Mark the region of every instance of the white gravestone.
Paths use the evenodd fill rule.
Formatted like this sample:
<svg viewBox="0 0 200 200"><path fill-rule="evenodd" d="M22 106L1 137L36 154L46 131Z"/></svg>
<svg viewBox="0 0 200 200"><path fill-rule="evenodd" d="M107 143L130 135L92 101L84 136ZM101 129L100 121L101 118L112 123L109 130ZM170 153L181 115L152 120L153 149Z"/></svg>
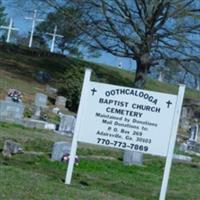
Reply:
<svg viewBox="0 0 200 200"><path fill-rule="evenodd" d="M199 130L197 129L199 129L198 124L194 124L196 125L191 126L190 131L190 136L189 141L196 142L197 142L198 134Z"/></svg>
<svg viewBox="0 0 200 200"><path fill-rule="evenodd" d="M35 97L35 101L34 104L36 107L34 113L35 114L31 117L34 119L39 120L41 115L41 108L46 108L47 106L47 99L48 101L47 95L46 95L42 93L37 93Z"/></svg>
<svg viewBox="0 0 200 200"><path fill-rule="evenodd" d="M158 81L163 82L164 76L165 75L161 72L159 72Z"/></svg>
<svg viewBox="0 0 200 200"><path fill-rule="evenodd" d="M57 95L58 89L52 87L48 85L46 87L46 91L49 97L50 96L53 97L51 96L55 97Z"/></svg>
<svg viewBox="0 0 200 200"><path fill-rule="evenodd" d="M0 120L5 121L13 121L18 122L19 120L19 122L23 119L24 109L24 105L21 103L17 103L9 101L0 101Z"/></svg>
<svg viewBox="0 0 200 200"><path fill-rule="evenodd" d="M134 165L142 165L143 163L143 153L138 152L126 151L125 150L123 157L123 161L124 165L132 165L134 162Z"/></svg>
<svg viewBox="0 0 200 200"><path fill-rule="evenodd" d="M67 99L65 97L61 96L57 96L56 99L55 105L58 107L65 107L66 105L66 103Z"/></svg>
<svg viewBox="0 0 200 200"><path fill-rule="evenodd" d="M58 142L54 143L53 149L52 152L51 160L57 161L61 161L63 155L67 153L70 154L71 146L71 144L67 142L59 141L61 142Z"/></svg>
<svg viewBox="0 0 200 200"><path fill-rule="evenodd" d="M46 108L47 106L47 99L48 101L47 95L46 95L42 93L37 93L35 97L35 104L37 107Z"/></svg>
<svg viewBox="0 0 200 200"><path fill-rule="evenodd" d="M180 151L185 152L188 150L188 144L186 143L182 143L181 145L180 143L179 149Z"/></svg>
<svg viewBox="0 0 200 200"><path fill-rule="evenodd" d="M75 124L76 118L74 116L68 115L61 115L61 120L59 126L59 132L64 134L65 133L73 133L74 131Z"/></svg>

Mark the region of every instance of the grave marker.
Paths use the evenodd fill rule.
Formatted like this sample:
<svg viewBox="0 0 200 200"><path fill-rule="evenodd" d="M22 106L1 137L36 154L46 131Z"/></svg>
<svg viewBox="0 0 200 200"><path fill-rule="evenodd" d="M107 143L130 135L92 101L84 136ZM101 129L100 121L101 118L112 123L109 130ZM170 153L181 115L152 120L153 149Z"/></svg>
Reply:
<svg viewBox="0 0 200 200"><path fill-rule="evenodd" d="M71 144L68 142L61 141L59 142L54 143L53 149L52 152L51 160L57 161L61 161L62 156L67 153L70 153L71 148Z"/></svg>
<svg viewBox="0 0 200 200"><path fill-rule="evenodd" d="M46 108L47 106L47 99L48 101L47 95L46 95L42 93L37 93L35 97L35 101L34 103L36 107L33 115L32 118L37 120L40 119L41 115L41 110L42 108Z"/></svg>
<svg viewBox="0 0 200 200"><path fill-rule="evenodd" d="M61 115L60 120L59 130L58 131L62 133L73 133L74 131L75 121L75 117L70 115Z"/></svg>
<svg viewBox="0 0 200 200"><path fill-rule="evenodd" d="M23 118L24 109L24 105L21 103L17 103L10 101L0 101L0 120L3 121L4 121L21 122Z"/></svg>
<svg viewBox="0 0 200 200"><path fill-rule="evenodd" d="M35 97L35 105L38 107L46 108L47 106L47 99L48 101L47 95L46 95L42 93L37 93Z"/></svg>
<svg viewBox="0 0 200 200"><path fill-rule="evenodd" d="M65 108L67 99L65 97L61 96L57 96L56 99L55 105L58 107L60 107Z"/></svg>
<svg viewBox="0 0 200 200"><path fill-rule="evenodd" d="M78 141L128 150L167 157L160 196L160 200L164 200L165 199L175 143L182 103L184 94L185 86L180 85L178 95L174 95L125 87L118 86L99 83L90 81L91 70L86 70L81 97L74 134L65 183L70 184ZM87 125L89 121L90 126Z"/></svg>
<svg viewBox="0 0 200 200"><path fill-rule="evenodd" d="M195 124L191 126L190 131L190 136L189 141L196 142L197 142L198 136L199 129L198 131L199 127L198 124Z"/></svg>

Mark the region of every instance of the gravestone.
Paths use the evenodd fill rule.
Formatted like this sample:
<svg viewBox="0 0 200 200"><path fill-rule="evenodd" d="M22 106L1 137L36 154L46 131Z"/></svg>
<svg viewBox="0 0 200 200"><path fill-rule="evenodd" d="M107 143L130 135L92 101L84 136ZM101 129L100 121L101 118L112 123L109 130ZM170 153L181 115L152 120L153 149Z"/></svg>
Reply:
<svg viewBox="0 0 200 200"><path fill-rule="evenodd" d="M67 99L65 97L61 96L57 96L56 99L55 105L58 107L65 108Z"/></svg>
<svg viewBox="0 0 200 200"><path fill-rule="evenodd" d="M64 134L65 133L73 133L74 131L75 124L76 118L74 116L68 115L61 115L60 118L61 118L58 131L59 131L59 132Z"/></svg>
<svg viewBox="0 0 200 200"><path fill-rule="evenodd" d="M47 106L47 95L46 95L42 93L37 93L35 97L35 100L34 104L36 107L35 106L34 116L33 114L32 119L34 119L39 120L41 116L41 110L42 108L46 108Z"/></svg>
<svg viewBox="0 0 200 200"><path fill-rule="evenodd" d="M192 161L192 157L189 156L181 155L174 154L173 156L173 160L187 162L191 162Z"/></svg>
<svg viewBox="0 0 200 200"><path fill-rule="evenodd" d="M192 125L190 129L190 134L189 141L192 141L197 142L198 135L199 129L198 131L199 127L198 129L198 124L194 124L196 125Z"/></svg>
<svg viewBox="0 0 200 200"><path fill-rule="evenodd" d="M23 153L23 149L22 149L21 145L11 140L6 140L4 143L3 149L2 153L4 157L8 157L9 158L14 154Z"/></svg>
<svg viewBox="0 0 200 200"><path fill-rule="evenodd" d="M143 163L143 153L130 151L124 151L123 160L123 164L126 165L142 165Z"/></svg>
<svg viewBox="0 0 200 200"><path fill-rule="evenodd" d="M2 100L1 102L0 100L0 120L3 121L4 121L21 122L23 118L24 110L24 105L21 103L17 103L10 101L6 101Z"/></svg>
<svg viewBox="0 0 200 200"><path fill-rule="evenodd" d="M37 107L46 108L47 106L47 95L46 95L42 93L37 93L35 97L35 104Z"/></svg>
<svg viewBox="0 0 200 200"><path fill-rule="evenodd" d="M182 107L182 109L180 121L180 128L187 130L188 130L188 129L190 122L188 116L189 112L188 114L188 108L186 107Z"/></svg>
<svg viewBox="0 0 200 200"><path fill-rule="evenodd" d="M199 127L198 124L194 124L194 126L193 124L189 130L189 138L187 142L188 146L188 150L193 151L195 151L198 138Z"/></svg>
<svg viewBox="0 0 200 200"><path fill-rule="evenodd" d="M188 149L188 144L186 143L181 143L179 147L179 150L182 152L186 152Z"/></svg>
<svg viewBox="0 0 200 200"><path fill-rule="evenodd" d="M62 141L54 143L53 149L52 151L51 160L56 161L61 161L62 158L64 154L70 154L71 148L71 143L66 142Z"/></svg>
<svg viewBox="0 0 200 200"><path fill-rule="evenodd" d="M46 87L46 91L48 95L48 96L55 97L57 95L58 89L52 87L48 85Z"/></svg>
<svg viewBox="0 0 200 200"><path fill-rule="evenodd" d="M165 75L161 72L160 72L158 77L158 81L163 82L164 76Z"/></svg>

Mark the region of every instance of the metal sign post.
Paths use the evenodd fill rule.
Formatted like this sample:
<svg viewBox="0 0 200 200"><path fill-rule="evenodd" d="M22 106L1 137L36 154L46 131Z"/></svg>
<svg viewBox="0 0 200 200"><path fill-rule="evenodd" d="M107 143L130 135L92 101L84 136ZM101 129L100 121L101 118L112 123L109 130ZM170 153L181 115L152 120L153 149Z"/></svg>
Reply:
<svg viewBox="0 0 200 200"><path fill-rule="evenodd" d="M79 135L81 119L83 118L83 115L85 107L85 103L87 99L85 98L87 95L87 90L91 75L92 70L90 69L86 69L84 79L81 96L80 101L77 118L74 133L71 149L69 162L68 166L65 180L65 184L68 184L68 186L71 182L72 175L75 159L77 147L78 133Z"/></svg>

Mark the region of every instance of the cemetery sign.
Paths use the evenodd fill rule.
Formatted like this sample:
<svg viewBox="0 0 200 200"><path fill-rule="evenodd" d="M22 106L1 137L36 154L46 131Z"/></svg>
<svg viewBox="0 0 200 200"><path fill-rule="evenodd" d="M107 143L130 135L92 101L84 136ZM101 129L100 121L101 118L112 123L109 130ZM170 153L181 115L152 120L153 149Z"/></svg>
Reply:
<svg viewBox="0 0 200 200"><path fill-rule="evenodd" d="M90 81L91 71L90 69L86 69L82 91L73 139L71 148L69 164L66 175L65 183L70 185L72 175L78 141L83 142L100 145L145 153L167 157L165 167L159 200L165 200L172 160L178 126L185 89L185 85L180 85L178 95L174 95L125 87L94 82Z"/></svg>
<svg viewBox="0 0 200 200"><path fill-rule="evenodd" d="M126 87L121 87L113 85L91 82L90 82L87 90L87 94L84 111L85 114L81 121L80 128L81 131L78 137L78 141L83 142L107 146L129 150L132 150L157 155L166 156L169 142L174 112L177 96L161 93L130 88ZM90 126L85 126L89 122Z"/></svg>

